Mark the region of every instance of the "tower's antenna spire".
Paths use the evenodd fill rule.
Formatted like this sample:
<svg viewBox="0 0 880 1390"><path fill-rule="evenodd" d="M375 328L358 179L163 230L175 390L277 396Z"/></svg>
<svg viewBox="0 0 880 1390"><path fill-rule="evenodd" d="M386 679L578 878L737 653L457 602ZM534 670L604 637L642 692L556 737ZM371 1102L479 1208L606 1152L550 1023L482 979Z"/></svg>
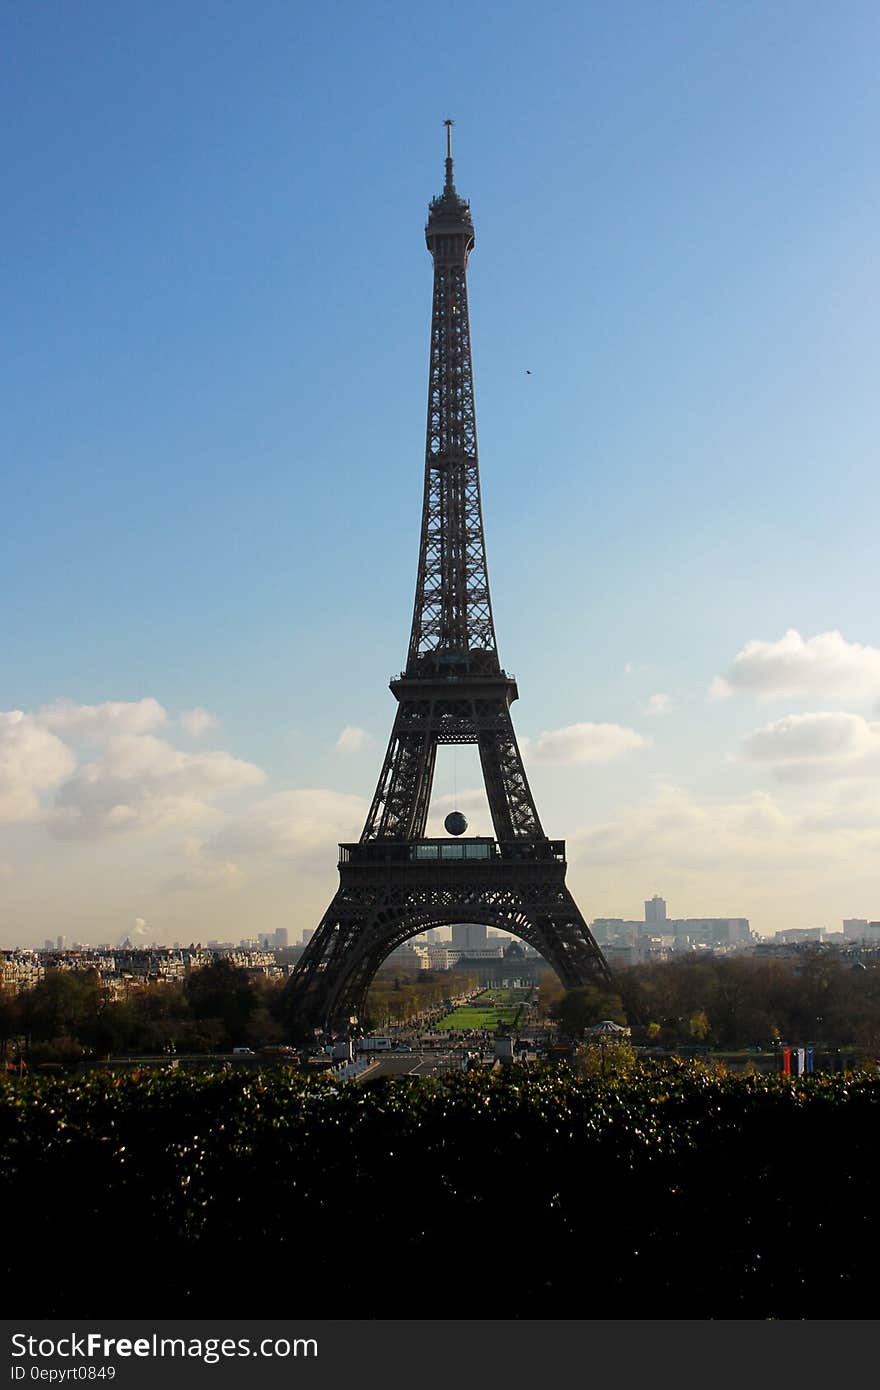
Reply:
<svg viewBox="0 0 880 1390"><path fill-rule="evenodd" d="M443 123L446 128L446 146L447 148L445 166L446 166L445 192L454 190L453 171L452 144L452 129L454 122L452 119L446 118Z"/></svg>

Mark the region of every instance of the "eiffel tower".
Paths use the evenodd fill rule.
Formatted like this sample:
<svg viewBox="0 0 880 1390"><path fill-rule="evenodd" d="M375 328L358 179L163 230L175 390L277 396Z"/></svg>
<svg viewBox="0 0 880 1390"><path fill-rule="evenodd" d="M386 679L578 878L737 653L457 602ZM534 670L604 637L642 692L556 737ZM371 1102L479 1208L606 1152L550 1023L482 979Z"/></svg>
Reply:
<svg viewBox="0 0 880 1390"><path fill-rule="evenodd" d="M475 235L469 206L454 187L450 120L446 122L445 182L442 194L430 203L425 239L434 264L424 498L416 594L406 669L389 686L399 705L377 787L359 842L339 845L339 887L287 986L286 1013L298 1033L318 1030L349 1032L364 1016L367 990L380 964L395 947L428 928L457 922L483 923L512 933L537 949L568 987L611 980L609 968L565 883L565 843L544 835L511 722L510 705L518 698L517 681L500 666L492 614L482 521L466 273ZM495 836L461 838L468 824L457 811L445 819L450 838L425 838L437 744L477 744Z"/></svg>

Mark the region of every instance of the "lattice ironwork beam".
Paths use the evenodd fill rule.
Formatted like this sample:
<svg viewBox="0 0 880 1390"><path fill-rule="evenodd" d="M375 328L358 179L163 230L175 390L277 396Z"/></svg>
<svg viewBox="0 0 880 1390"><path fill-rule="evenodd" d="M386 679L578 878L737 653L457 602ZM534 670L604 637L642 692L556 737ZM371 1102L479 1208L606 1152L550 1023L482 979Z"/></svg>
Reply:
<svg viewBox="0 0 880 1390"><path fill-rule="evenodd" d="M357 854L341 846L340 887L290 981L287 999L308 1026L336 1027L361 1014L371 978L391 949L427 926L466 920L502 926L535 946L568 986L610 976L608 967L565 884L564 847L544 835L525 772L509 710L518 693L515 681L500 667L491 604L482 518L466 271L475 236L469 206L455 190L450 143L443 193L431 203L425 235L434 263L424 487L418 571L406 671L390 684L399 706ZM477 744L498 847L486 863L412 863L405 847L424 838L438 744Z"/></svg>

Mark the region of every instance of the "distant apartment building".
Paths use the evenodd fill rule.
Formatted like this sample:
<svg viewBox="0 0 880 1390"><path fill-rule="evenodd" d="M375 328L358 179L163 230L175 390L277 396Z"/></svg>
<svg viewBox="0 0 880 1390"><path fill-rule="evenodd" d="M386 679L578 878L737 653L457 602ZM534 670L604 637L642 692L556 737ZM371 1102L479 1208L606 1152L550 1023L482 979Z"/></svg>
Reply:
<svg viewBox="0 0 880 1390"><path fill-rule="evenodd" d="M488 944L487 935L488 930L485 924L452 924L452 948L471 954L476 950L485 950Z"/></svg>
<svg viewBox="0 0 880 1390"><path fill-rule="evenodd" d="M600 946L610 945L633 946L639 936L644 930L645 925L642 921L613 918L596 918L590 925L593 936Z"/></svg>
<svg viewBox="0 0 880 1390"><path fill-rule="evenodd" d="M667 929L671 928L675 937L686 936L695 944L701 944L711 946L733 946L750 944L752 937L749 920L744 918L701 918L699 919L678 919L667 922Z"/></svg>
<svg viewBox="0 0 880 1390"><path fill-rule="evenodd" d="M795 945L812 942L821 942L825 937L826 933L825 928L819 927L812 928L790 928L777 931L773 939L778 944L788 944Z"/></svg>
<svg viewBox="0 0 880 1390"><path fill-rule="evenodd" d="M447 971L454 962L454 958L450 953L447 943L436 941L429 941L425 949L428 959L430 969L434 971Z"/></svg>
<svg viewBox="0 0 880 1390"><path fill-rule="evenodd" d="M159 982L182 981L190 970L202 968L223 957L253 975L280 977L288 973L288 961L280 965L274 949L257 949L237 947L230 942L211 941L206 947L133 946L127 942L113 948L105 946L97 948L82 947L78 950L43 949L39 951L15 950L0 953L0 984L16 992L33 987L47 970L70 972L94 972L116 997L120 997L129 991Z"/></svg>
<svg viewBox="0 0 880 1390"><path fill-rule="evenodd" d="M474 960L491 960L504 958L505 954L503 946L499 944L494 946L477 946L466 949L453 945L447 948L448 955L456 962L461 959Z"/></svg>
<svg viewBox="0 0 880 1390"><path fill-rule="evenodd" d="M284 928L279 928L274 930L273 941L273 945L275 949L285 949L288 945L288 929Z"/></svg>
<svg viewBox="0 0 880 1390"><path fill-rule="evenodd" d="M607 963L612 972L616 969L635 965L641 963L642 955L637 945L629 945L600 943Z"/></svg>
<svg viewBox="0 0 880 1390"><path fill-rule="evenodd" d="M843 934L845 942L863 942L876 944L880 943L880 921L864 919L843 919Z"/></svg>
<svg viewBox="0 0 880 1390"><path fill-rule="evenodd" d="M427 970L431 968L429 953L427 948L413 946L409 941L394 949L385 960L384 964L394 966L406 970Z"/></svg>
<svg viewBox="0 0 880 1390"><path fill-rule="evenodd" d="M14 994L33 988L45 974L44 964L35 951L16 949L0 952L0 988Z"/></svg>
<svg viewBox="0 0 880 1390"><path fill-rule="evenodd" d="M667 905L663 898L656 895L644 902L645 921L614 918L596 918L591 924L592 933L605 954L610 966L639 963L646 960L667 959L670 955L697 949L725 951L742 948L752 943L749 920L744 918L710 918L672 919L667 916Z"/></svg>
<svg viewBox="0 0 880 1390"><path fill-rule="evenodd" d="M868 925L868 919L843 919L842 925L844 938L848 941L856 941L861 940L867 935Z"/></svg>

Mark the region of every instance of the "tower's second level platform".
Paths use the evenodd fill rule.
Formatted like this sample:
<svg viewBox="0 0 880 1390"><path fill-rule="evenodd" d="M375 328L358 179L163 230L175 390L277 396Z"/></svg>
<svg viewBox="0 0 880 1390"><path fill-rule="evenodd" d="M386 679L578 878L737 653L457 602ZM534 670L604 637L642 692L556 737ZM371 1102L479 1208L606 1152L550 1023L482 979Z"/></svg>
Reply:
<svg viewBox="0 0 880 1390"><path fill-rule="evenodd" d="M383 867L388 865L422 867L468 866L497 868L501 862L537 863L548 862L565 863L565 841L541 838L499 842L490 837L469 837L456 839L440 838L425 838L411 841L379 840L339 844L339 864Z"/></svg>

